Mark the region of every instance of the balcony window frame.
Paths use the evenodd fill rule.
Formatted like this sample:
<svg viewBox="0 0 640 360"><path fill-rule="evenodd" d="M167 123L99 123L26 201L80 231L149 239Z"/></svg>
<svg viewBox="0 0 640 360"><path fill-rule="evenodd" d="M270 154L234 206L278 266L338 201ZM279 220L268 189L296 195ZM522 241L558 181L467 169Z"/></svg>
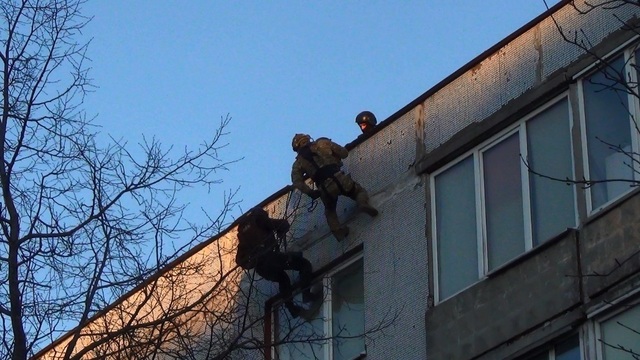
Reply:
<svg viewBox="0 0 640 360"><path fill-rule="evenodd" d="M598 61L574 77L577 81L577 98L580 128L582 159L582 165L584 170L585 178L591 180L606 180L604 179L591 179L589 144L587 130L587 114L585 102L585 82L587 78L603 70L602 61ZM640 167L636 162L640 160L640 127L635 127L640 125L640 99L638 86L635 87L636 95L627 94L627 108L629 115L628 122L630 133L631 152L634 160L632 164L632 180L640 180ZM636 37L603 57L603 61L615 60L622 55L624 67L624 74L628 77L627 82L639 85L638 75L639 69L634 68L635 64L640 64L636 56L640 53L640 45ZM585 190L585 201L588 216L592 216L611 206L636 188L630 185L628 190L619 193L595 207L593 203L593 188L588 186Z"/></svg>
<svg viewBox="0 0 640 360"><path fill-rule="evenodd" d="M585 351L584 347L583 336L579 330L569 335L565 335L557 338L541 348L531 353L526 355L517 357L518 360L534 360L541 356L546 355L546 360L557 360L559 347L573 341L577 341L577 347L579 354L580 359L585 359ZM571 348L572 350L577 348Z"/></svg>
<svg viewBox="0 0 640 360"><path fill-rule="evenodd" d="M593 342L591 350L595 352L595 360L610 360L605 358L604 350L606 345L603 342L604 334L603 323L607 322L628 311L640 311L640 299L637 295L639 291L637 290L627 294L622 298L608 304L598 311L588 315L592 320L590 323L590 331ZM634 351L640 351L640 348L635 348ZM634 334L639 337L640 335Z"/></svg>
<svg viewBox="0 0 640 360"><path fill-rule="evenodd" d="M438 169L431 174L429 181L430 190L431 244L433 250L432 267L435 305L455 296L520 258L522 256L538 246L533 244L533 229L531 193L531 179L533 175L525 165L521 163L520 168L524 232L524 251L492 269L489 268L486 205L486 198L484 182L484 162L482 156L485 152L500 144L506 139L517 133L522 158L528 159L529 144L527 137L527 123L560 102L566 101L568 119L569 135L573 126L572 102L568 91L565 91L523 117L497 134ZM478 271L476 280L446 296L441 297L440 290L438 235L438 226L436 200L436 181L437 177L457 165L472 157L474 178L476 251L478 258ZM572 227L578 223L577 194L574 186L572 192L573 222ZM571 176L575 175L574 139L570 136L569 143Z"/></svg>

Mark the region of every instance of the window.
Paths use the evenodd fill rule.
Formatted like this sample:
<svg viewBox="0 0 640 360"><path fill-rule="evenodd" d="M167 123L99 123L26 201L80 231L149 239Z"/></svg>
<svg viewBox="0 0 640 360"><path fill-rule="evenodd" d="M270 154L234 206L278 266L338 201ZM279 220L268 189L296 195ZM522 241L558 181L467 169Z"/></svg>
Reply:
<svg viewBox="0 0 640 360"><path fill-rule="evenodd" d="M324 301L316 313L308 320L300 318L292 319L284 306L277 306L275 313L275 332L276 340L283 343L275 349L275 359L318 359L351 360L365 353L364 335L364 283L363 262L361 258L342 267L324 278ZM300 294L295 300L301 304Z"/></svg>
<svg viewBox="0 0 640 360"><path fill-rule="evenodd" d="M577 334L567 339L557 343L534 356L530 357L526 357L523 359L530 360L581 360L580 345L579 338Z"/></svg>
<svg viewBox="0 0 640 360"><path fill-rule="evenodd" d="M526 251L540 244L576 223L573 187L555 179L572 178L573 171L571 145L569 105L567 98L563 97L527 119L519 123L497 138L481 146L434 174L431 181L433 228L437 301L447 298L472 284L480 278Z"/></svg>
<svg viewBox="0 0 640 360"><path fill-rule="evenodd" d="M590 180L596 181L620 179L634 180L635 170L631 154L638 149L636 140L638 133L634 121L636 117L637 95L632 94L637 86L637 73L633 71L631 52L626 52L608 61L608 66L586 77L581 81L583 124L585 131L583 139L586 143L586 154L585 165ZM630 183L623 181L606 181L590 186L588 193L590 209L596 210L631 190Z"/></svg>
<svg viewBox="0 0 640 360"><path fill-rule="evenodd" d="M516 132L480 154L479 159L483 169L485 224L488 252L488 268L492 270L525 251L524 232L524 221L522 187L522 171L520 165L520 152L519 133ZM512 241L515 239L522 239L522 241Z"/></svg>
<svg viewBox="0 0 640 360"><path fill-rule="evenodd" d="M636 359L640 358L640 306L636 305L617 315L604 321L600 325L600 336L599 341L600 359L609 360L613 359L617 360Z"/></svg>

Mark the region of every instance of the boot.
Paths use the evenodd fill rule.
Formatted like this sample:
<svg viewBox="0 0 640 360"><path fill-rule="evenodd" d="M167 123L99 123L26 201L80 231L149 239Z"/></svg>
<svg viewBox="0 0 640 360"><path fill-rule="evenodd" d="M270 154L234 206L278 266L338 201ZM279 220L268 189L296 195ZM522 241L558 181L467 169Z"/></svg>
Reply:
<svg viewBox="0 0 640 360"><path fill-rule="evenodd" d="M374 217L378 215L378 210L369 204L369 197L367 193L364 189L360 189L355 199L358 206L359 211L365 212L367 214L372 217Z"/></svg>
<svg viewBox="0 0 640 360"><path fill-rule="evenodd" d="M295 304L289 303L285 303L285 306L291 315L291 316L293 319L298 318L303 311L305 309L300 306Z"/></svg>
<svg viewBox="0 0 640 360"><path fill-rule="evenodd" d="M340 226L337 230L332 231L333 234L337 241L339 242L341 241L348 236L349 232L349 228L348 227L343 225L344 226Z"/></svg>
<svg viewBox="0 0 640 360"><path fill-rule="evenodd" d="M366 213L367 214L372 217L374 217L378 215L378 210L374 208L374 207L367 203L366 203L359 205L359 210Z"/></svg>
<svg viewBox="0 0 640 360"><path fill-rule="evenodd" d="M322 299L323 297L323 291L322 284L315 284L308 287L310 288L305 289L303 293L302 294L302 300L304 303L308 303L317 301Z"/></svg>
<svg viewBox="0 0 640 360"><path fill-rule="evenodd" d="M297 259L303 258L303 252L299 251L291 251L287 253L293 258L299 258Z"/></svg>

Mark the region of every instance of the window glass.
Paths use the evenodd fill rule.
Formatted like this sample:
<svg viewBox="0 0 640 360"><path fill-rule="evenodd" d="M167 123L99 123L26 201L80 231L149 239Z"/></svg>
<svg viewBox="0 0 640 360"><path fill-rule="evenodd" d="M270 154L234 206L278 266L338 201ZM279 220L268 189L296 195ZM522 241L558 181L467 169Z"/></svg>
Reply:
<svg viewBox="0 0 640 360"><path fill-rule="evenodd" d="M640 49L639 49L634 52L635 57L635 63L636 75L636 79L640 79ZM639 80L636 80L636 85L638 84ZM636 45L639 46L640 46L640 45Z"/></svg>
<svg viewBox="0 0 640 360"><path fill-rule="evenodd" d="M485 207L489 270L494 269L517 256L525 251L521 172L520 168L520 145L517 132L483 153Z"/></svg>
<svg viewBox="0 0 640 360"><path fill-rule="evenodd" d="M473 157L469 157L439 175L435 179L435 204L436 212L438 281L439 297L442 300L478 280L478 256L476 216L476 205Z"/></svg>
<svg viewBox="0 0 640 360"><path fill-rule="evenodd" d="M363 260L359 259L353 263L324 280L325 296L319 309L311 303L303 304L301 294L295 295L294 302L307 308L312 307L316 311L303 317L293 318L282 304L275 312L276 319L275 334L277 343L282 343L277 346L276 358L282 360L305 359L325 359L330 358L334 360L352 359L365 352L364 323L364 283Z"/></svg>
<svg viewBox="0 0 640 360"><path fill-rule="evenodd" d="M602 352L606 360L616 360L637 359L640 354L640 306L636 306L606 321L601 324L601 340Z"/></svg>
<svg viewBox="0 0 640 360"><path fill-rule="evenodd" d="M278 354L277 359L283 360L308 359L323 359L323 344L327 342L318 340L324 338L324 320L322 317L322 309L320 309L316 318L310 321L299 318L293 319L283 305L279 306L277 314L277 336L278 340L285 343L278 346ZM294 298L296 303L301 304L302 300L300 294ZM302 339L307 339L315 341L299 341Z"/></svg>
<svg viewBox="0 0 640 360"><path fill-rule="evenodd" d="M623 152L631 152L631 132L628 96L621 83L624 79L624 58L620 56L610 63L611 67L606 68L584 79L583 85L589 171L590 180L633 179L633 170L629 167L630 157ZM592 208L597 208L630 189L629 183L613 181L595 184L590 188Z"/></svg>
<svg viewBox="0 0 640 360"><path fill-rule="evenodd" d="M549 353L547 350L546 352L539 354L533 357L527 358L527 360L549 360Z"/></svg>
<svg viewBox="0 0 640 360"><path fill-rule="evenodd" d="M365 351L363 333L364 335L364 288L363 267L362 260L360 260L343 270L333 277L332 296L332 316L333 360L352 359Z"/></svg>
<svg viewBox="0 0 640 360"><path fill-rule="evenodd" d="M580 349L580 344L578 334L569 339L555 346L555 360L581 360Z"/></svg>
<svg viewBox="0 0 640 360"><path fill-rule="evenodd" d="M527 360L581 360L580 345L578 334L575 334L569 338L560 342L554 344L548 347L541 352L533 356L528 355L523 358Z"/></svg>
<svg viewBox="0 0 640 360"><path fill-rule="evenodd" d="M528 153L528 165L531 170L530 177L532 228L533 247L556 235L575 224L574 192L572 187L561 181L554 180L538 175L543 175L559 179L573 179L572 166L568 101L566 98L527 121Z"/></svg>
<svg viewBox="0 0 640 360"><path fill-rule="evenodd" d="M557 179L573 178L573 166L569 100L564 97L526 121L521 122L508 134L488 145L475 149L472 155L438 173L432 178L434 226L436 277L438 300L447 298L472 284L486 274L576 224L574 188ZM521 155L526 153L526 162Z"/></svg>

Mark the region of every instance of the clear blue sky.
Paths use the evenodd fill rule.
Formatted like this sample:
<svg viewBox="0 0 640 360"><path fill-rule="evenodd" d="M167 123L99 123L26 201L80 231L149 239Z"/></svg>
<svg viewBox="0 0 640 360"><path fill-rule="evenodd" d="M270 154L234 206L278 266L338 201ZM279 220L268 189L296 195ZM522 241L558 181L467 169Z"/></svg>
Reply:
<svg viewBox="0 0 640 360"><path fill-rule="evenodd" d="M294 133L307 133L316 138L326 136L343 145L355 139L361 133L354 122L354 116L364 109L372 110L381 122L475 57L546 10L543 0L353 1L206 1L111 0L87 2L84 13L95 17L83 34L93 38L89 52L94 82L98 87L85 102L89 114L98 114L97 123L103 126L102 132L137 142L143 134L179 148L200 143L212 133L220 118L228 113L233 117L227 139L229 146L220 154L224 159L245 158L220 175L224 183L210 193L203 189L185 192L182 200L214 211L223 191L240 187L241 209L246 210L290 183L290 171L294 156L290 146Z"/></svg>

